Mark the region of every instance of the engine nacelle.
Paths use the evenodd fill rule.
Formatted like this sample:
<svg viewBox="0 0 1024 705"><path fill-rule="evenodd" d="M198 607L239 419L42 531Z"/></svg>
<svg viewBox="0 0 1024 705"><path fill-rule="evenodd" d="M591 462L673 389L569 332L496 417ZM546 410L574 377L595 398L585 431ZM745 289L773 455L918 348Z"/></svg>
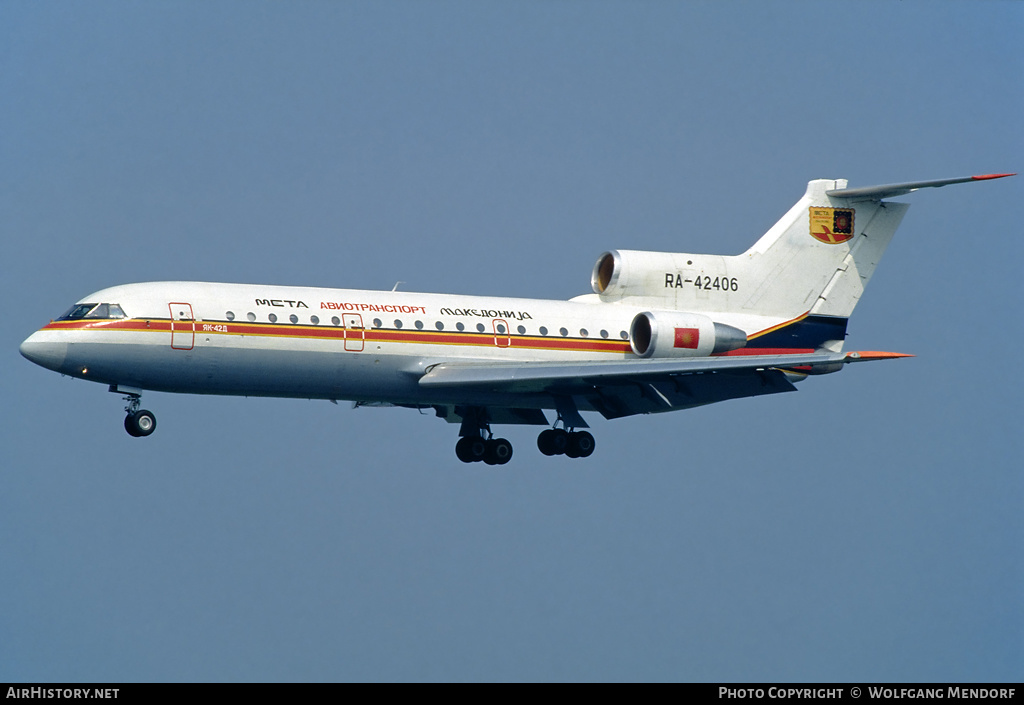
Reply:
<svg viewBox="0 0 1024 705"><path fill-rule="evenodd" d="M697 275L708 276L708 287L714 281L716 291L724 284L723 294L736 284L729 275L729 258L716 255L701 255L629 250L612 250L601 254L592 271L591 284L593 291L607 301L620 300L627 297L654 297L674 300L681 288L691 289L699 280Z"/></svg>
<svg viewBox="0 0 1024 705"><path fill-rule="evenodd" d="M633 352L641 358L664 357L699 357L740 348L746 345L747 337L745 332L732 326L714 322L708 316L685 312L641 312L635 316L630 327L630 342Z"/></svg>
<svg viewBox="0 0 1024 705"><path fill-rule="evenodd" d="M673 265L671 254L623 250L612 250L601 255L595 265L591 279L592 288L595 293L608 297L615 297L661 293L658 289L658 278L660 273Z"/></svg>

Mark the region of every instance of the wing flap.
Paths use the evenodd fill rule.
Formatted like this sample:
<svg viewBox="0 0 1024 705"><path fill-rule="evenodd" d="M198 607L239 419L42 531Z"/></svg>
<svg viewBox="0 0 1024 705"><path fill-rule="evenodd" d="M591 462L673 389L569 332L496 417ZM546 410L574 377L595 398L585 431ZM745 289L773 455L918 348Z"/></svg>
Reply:
<svg viewBox="0 0 1024 705"><path fill-rule="evenodd" d="M610 419L644 413L657 413L691 408L732 399L795 391L795 387L779 369L728 371L676 376L651 382L604 384L596 386L591 392L578 396L586 405Z"/></svg>

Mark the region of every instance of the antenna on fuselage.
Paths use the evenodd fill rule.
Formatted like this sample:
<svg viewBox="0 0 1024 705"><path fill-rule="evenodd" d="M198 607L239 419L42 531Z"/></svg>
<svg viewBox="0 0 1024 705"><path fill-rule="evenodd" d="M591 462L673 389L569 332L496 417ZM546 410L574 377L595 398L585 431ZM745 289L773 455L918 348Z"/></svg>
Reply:
<svg viewBox="0 0 1024 705"><path fill-rule="evenodd" d="M398 286L403 283L406 283L403 281L398 281L396 283L391 291L394 292L398 290Z"/></svg>

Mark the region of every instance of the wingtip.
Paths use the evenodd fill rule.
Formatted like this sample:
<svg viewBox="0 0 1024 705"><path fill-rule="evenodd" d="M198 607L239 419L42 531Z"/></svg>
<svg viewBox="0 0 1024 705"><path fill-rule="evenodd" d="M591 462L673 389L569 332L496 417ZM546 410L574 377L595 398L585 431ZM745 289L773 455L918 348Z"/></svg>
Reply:
<svg viewBox="0 0 1024 705"><path fill-rule="evenodd" d="M976 181L997 179L1007 177L1018 175L1015 173L1003 173L1001 174L989 174L972 176L971 179Z"/></svg>

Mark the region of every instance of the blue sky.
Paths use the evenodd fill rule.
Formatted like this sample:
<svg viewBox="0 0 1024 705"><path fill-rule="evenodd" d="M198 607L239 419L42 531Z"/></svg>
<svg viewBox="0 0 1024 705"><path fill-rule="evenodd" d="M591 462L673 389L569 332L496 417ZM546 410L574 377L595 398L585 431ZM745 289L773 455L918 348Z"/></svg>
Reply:
<svg viewBox="0 0 1024 705"><path fill-rule="evenodd" d="M502 428L517 450L503 469L461 465L453 456L456 428L410 410L358 409L311 401L144 395L161 426L145 441L124 434L120 399L100 386L61 378L19 357L19 341L93 290L129 281L185 279L391 289L565 299L588 290L592 262L610 247L731 254L742 252L798 199L811 178L847 178L855 185L1022 170L1024 5L1017 2L896 3L432 2L2 3L0 15L0 209L4 420L0 432L0 681L369 680L1020 681L1024 656L1020 376L1001 356L1022 347L1019 216L1024 177L922 192L902 199L913 205L849 326L848 347L916 353L912 360L858 366L802 384L798 394L730 402L687 412L593 423L598 449L587 462L542 457L530 428Z"/></svg>

